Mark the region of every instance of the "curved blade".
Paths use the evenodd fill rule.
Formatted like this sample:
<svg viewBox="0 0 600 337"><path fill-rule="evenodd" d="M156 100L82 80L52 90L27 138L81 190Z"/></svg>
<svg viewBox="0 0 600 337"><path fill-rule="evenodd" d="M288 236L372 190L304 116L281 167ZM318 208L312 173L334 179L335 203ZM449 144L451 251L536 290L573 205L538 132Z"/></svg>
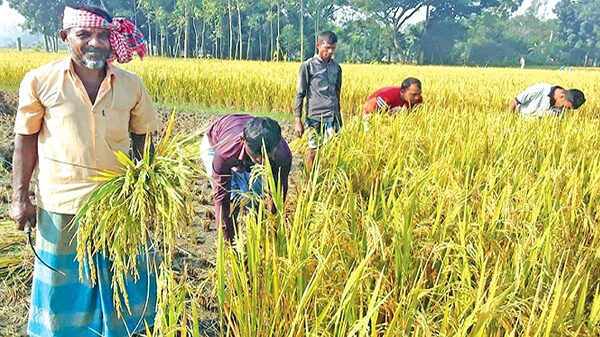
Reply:
<svg viewBox="0 0 600 337"><path fill-rule="evenodd" d="M42 264L54 272L58 273L64 276L66 276L67 275L63 272L54 268L49 265L44 261L41 258L38 254L32 242L31 235L31 227L29 223L27 223L25 227L25 232L27 233L28 243L32 250L35 256L41 264Z"/></svg>

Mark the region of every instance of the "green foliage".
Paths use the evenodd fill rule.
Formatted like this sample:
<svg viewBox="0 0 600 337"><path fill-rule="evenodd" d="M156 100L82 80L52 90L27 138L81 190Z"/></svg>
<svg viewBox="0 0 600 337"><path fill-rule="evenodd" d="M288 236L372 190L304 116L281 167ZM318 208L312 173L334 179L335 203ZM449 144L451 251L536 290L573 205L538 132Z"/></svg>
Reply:
<svg viewBox="0 0 600 337"><path fill-rule="evenodd" d="M536 0L524 16L514 17L510 15L523 4L523 0L462 0L456 1L434 0L305 0L299 1L277 0L90 0L90 4L103 6L114 15L126 16L133 20L144 33L153 53L170 57L200 57L275 60L304 60L314 53L314 38L317 33L328 28L341 36L336 57L339 61L360 62L391 62L446 64L517 65L520 57L525 57L529 65L565 64L594 66L600 62L600 0L574 2L569 0L562 0L555 8L558 20L541 21L537 16L546 0ZM77 0L8 0L9 5L19 11L27 19L23 26L32 32L54 37L51 44L54 51L59 43L56 33L60 28L60 19L63 6L79 4ZM300 55L300 45L304 45L304 55ZM416 18L425 20L414 24ZM303 21L303 34L300 26Z"/></svg>
<svg viewBox="0 0 600 337"><path fill-rule="evenodd" d="M600 64L600 1L596 0L580 1L575 2L567 0L563 0L556 5L555 11L558 16L560 23L560 28L559 35L565 43L570 52L569 60L571 64L587 66Z"/></svg>

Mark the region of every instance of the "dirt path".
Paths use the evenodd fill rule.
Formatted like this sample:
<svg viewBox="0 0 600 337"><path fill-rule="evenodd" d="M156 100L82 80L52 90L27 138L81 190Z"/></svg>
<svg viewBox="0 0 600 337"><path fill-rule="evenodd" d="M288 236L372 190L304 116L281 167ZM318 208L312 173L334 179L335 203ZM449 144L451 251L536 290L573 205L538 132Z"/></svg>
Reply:
<svg viewBox="0 0 600 337"><path fill-rule="evenodd" d="M25 235L14 230L8 218L8 209L10 201L10 165L14 148L13 140L14 136L13 130L14 116L18 102L17 92L0 91L0 256L0 326L0 336L24 336L27 318L33 260L33 256L26 246ZM177 268L180 275L200 284L207 279L215 260L217 232L213 228L214 215L212 203L212 193L208 180L194 181L194 189L197 196L191 238L188 243L178 249ZM180 110L177 114L176 130L188 134L206 129L218 115L204 112ZM201 305L200 320L206 334L211 335L218 323L216 309L211 295L207 293L199 299ZM294 125L289 120L281 122L285 139L291 140ZM172 108L163 108L158 110L162 119L166 120Z"/></svg>

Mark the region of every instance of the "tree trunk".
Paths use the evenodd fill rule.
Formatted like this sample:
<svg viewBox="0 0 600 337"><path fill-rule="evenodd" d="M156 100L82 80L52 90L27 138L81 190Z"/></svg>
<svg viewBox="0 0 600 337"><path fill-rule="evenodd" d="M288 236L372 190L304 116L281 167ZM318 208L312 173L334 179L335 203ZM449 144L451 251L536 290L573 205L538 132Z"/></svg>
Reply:
<svg viewBox="0 0 600 337"><path fill-rule="evenodd" d="M214 48L213 55L214 53L214 58L219 58L219 55L218 50L219 52L218 43L218 36L216 35L217 29L217 22L215 18L214 29L215 34L214 41Z"/></svg>
<svg viewBox="0 0 600 337"><path fill-rule="evenodd" d="M152 45L153 47L152 40L152 31L149 16L149 14L147 19L148 31L148 40L147 38L148 44L148 51L150 56L154 55L153 54L153 50Z"/></svg>
<svg viewBox="0 0 600 337"><path fill-rule="evenodd" d="M301 0L300 3L300 61L301 63L304 59L304 4L304 0Z"/></svg>
<svg viewBox="0 0 600 337"><path fill-rule="evenodd" d="M165 56L164 48L165 44L165 39L161 31L160 36L160 54L161 56Z"/></svg>
<svg viewBox="0 0 600 337"><path fill-rule="evenodd" d="M401 53L401 44L399 39L398 38L398 33L394 33L393 43L395 51L396 54L399 60L402 58Z"/></svg>
<svg viewBox="0 0 600 337"><path fill-rule="evenodd" d="M48 36L46 35L44 35L44 43L45 51L48 52L50 51L49 47L49 43Z"/></svg>
<svg viewBox="0 0 600 337"><path fill-rule="evenodd" d="M315 48L318 41L319 28L318 27L318 15L315 15L314 20L314 47L312 48ZM315 49L314 50L313 54L316 54L316 49Z"/></svg>
<svg viewBox="0 0 600 337"><path fill-rule="evenodd" d="M182 31L181 33L178 29L176 32L176 39L174 49L174 53L173 53L176 58L180 57L181 53L181 39Z"/></svg>
<svg viewBox="0 0 600 337"><path fill-rule="evenodd" d="M263 50L262 35L260 30L258 31L259 45L259 56L262 61L263 59Z"/></svg>
<svg viewBox="0 0 600 337"><path fill-rule="evenodd" d="M166 54L165 56L170 57L171 57L171 50L169 40L169 33L170 32L166 31L165 36Z"/></svg>
<svg viewBox="0 0 600 337"><path fill-rule="evenodd" d="M238 17L238 30L239 50L239 58L241 61L243 57L242 52L243 54L243 45L242 28L242 24L241 11L239 1L241 0L236 0L237 13Z"/></svg>
<svg viewBox="0 0 600 337"><path fill-rule="evenodd" d="M154 48L156 49L155 54L156 55L161 55L159 50L160 42L160 30L158 24L156 24L154 29L155 33L154 42Z"/></svg>
<svg viewBox="0 0 600 337"><path fill-rule="evenodd" d="M270 44L269 55L269 59L271 60L273 59L274 49L274 36L273 23L273 19L271 16L270 21Z"/></svg>
<svg viewBox="0 0 600 337"><path fill-rule="evenodd" d="M189 25L189 17L186 8L185 13L185 17L184 36L184 46L183 48L184 58L187 58L189 55L189 30L190 32Z"/></svg>
<svg viewBox="0 0 600 337"><path fill-rule="evenodd" d="M217 54L217 58L222 59L224 59L225 58L223 52L223 38L217 38Z"/></svg>
<svg viewBox="0 0 600 337"><path fill-rule="evenodd" d="M232 21L231 4L231 0L228 0L227 3L228 12L229 26L229 59L232 59L233 53L233 25Z"/></svg>
<svg viewBox="0 0 600 337"><path fill-rule="evenodd" d="M315 27L315 45L316 45L318 41L319 27L319 15L320 9L317 9L317 14L316 12L314 21Z"/></svg>
<svg viewBox="0 0 600 337"><path fill-rule="evenodd" d="M276 58L278 62L280 59L281 48L280 47L280 1L278 0L277 3L277 27L276 46Z"/></svg>
<svg viewBox="0 0 600 337"><path fill-rule="evenodd" d="M197 57L199 53L199 39L197 27L196 23L196 19L195 21L193 16L191 19L192 21L192 26L194 30L194 49L192 55L192 56Z"/></svg>
<svg viewBox="0 0 600 337"><path fill-rule="evenodd" d="M133 20L134 18L134 25L138 26L137 25L137 2L138 1L134 0L132 2L134 16Z"/></svg>
<svg viewBox="0 0 600 337"><path fill-rule="evenodd" d="M248 33L247 48L246 56L246 60L250 60L251 58L251 39L252 27L249 27Z"/></svg>
<svg viewBox="0 0 600 337"><path fill-rule="evenodd" d="M203 20L201 37L200 52L200 53L203 57L206 53L204 49L205 35L206 24L206 20Z"/></svg>

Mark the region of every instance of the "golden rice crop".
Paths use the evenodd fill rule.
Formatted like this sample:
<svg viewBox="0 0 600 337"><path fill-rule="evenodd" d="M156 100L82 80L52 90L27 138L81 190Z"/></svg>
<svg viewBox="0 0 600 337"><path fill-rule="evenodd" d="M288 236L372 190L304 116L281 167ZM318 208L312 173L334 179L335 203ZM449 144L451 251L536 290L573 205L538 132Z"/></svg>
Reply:
<svg viewBox="0 0 600 337"><path fill-rule="evenodd" d="M393 65L366 65L342 64L343 74L342 99L342 110L345 115L354 115L361 111L363 102L369 94L382 86L399 85L403 79L409 76L416 76L423 81L425 98L430 106L441 109L457 105L482 110L506 108L509 101L526 87L536 82L548 82L562 85L567 88L578 88L591 95L600 91L600 70L576 68L570 71L528 69L522 72L518 69ZM187 103L210 107L217 106L254 110L284 112L291 113L300 63L290 62L231 61L198 59L173 59L157 57L149 57L141 61L137 59L125 65L119 65L138 74L143 80L153 98L158 102ZM67 56L67 54L54 54L31 52L15 52L1 51L0 56L0 85L17 87L26 72L51 60ZM595 100L590 100L582 109L583 113L600 110L600 104Z"/></svg>
<svg viewBox="0 0 600 337"><path fill-rule="evenodd" d="M365 125L358 117L349 120L337 139L322 150L320 165L285 211L273 217L259 212L259 217L248 217L246 224L246 243L220 255L218 278L222 279L224 334L236 336L591 336L600 333L600 280L600 121L577 115L561 120L526 121L501 111L489 112L453 107L445 111L425 107L416 113L394 117L376 116Z"/></svg>

